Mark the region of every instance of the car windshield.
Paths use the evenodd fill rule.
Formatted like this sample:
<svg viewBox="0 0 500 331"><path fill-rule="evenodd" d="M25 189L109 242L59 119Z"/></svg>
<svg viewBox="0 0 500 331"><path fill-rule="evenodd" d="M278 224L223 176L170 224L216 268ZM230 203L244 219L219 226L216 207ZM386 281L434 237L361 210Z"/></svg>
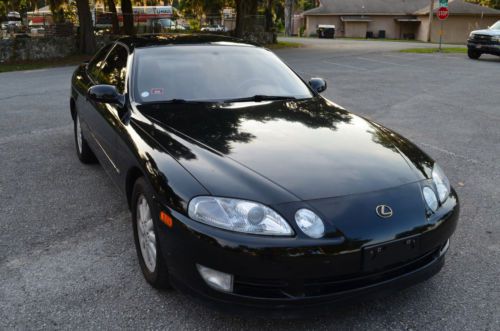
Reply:
<svg viewBox="0 0 500 331"><path fill-rule="evenodd" d="M500 21L497 22L493 25L490 27L490 29L495 30L500 30Z"/></svg>
<svg viewBox="0 0 500 331"><path fill-rule="evenodd" d="M133 99L140 103L158 102L175 100L190 101L220 101L241 99L258 96L263 100L264 96L275 97L287 97L300 99L309 98L313 96L309 89L300 78L270 51L252 46L247 46L220 44L215 45L185 45L154 47L137 49L134 56L134 73L133 77L134 93Z"/></svg>

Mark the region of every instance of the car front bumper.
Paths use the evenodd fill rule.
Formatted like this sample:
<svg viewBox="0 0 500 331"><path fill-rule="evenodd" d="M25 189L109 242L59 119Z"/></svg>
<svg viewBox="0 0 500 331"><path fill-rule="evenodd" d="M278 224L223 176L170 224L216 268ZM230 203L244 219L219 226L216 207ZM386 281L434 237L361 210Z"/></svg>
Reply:
<svg viewBox="0 0 500 331"><path fill-rule="evenodd" d="M488 43L480 43L472 41L469 40L467 45L469 49L470 49L481 52L481 53L495 55L500 55L500 43L496 43L492 42Z"/></svg>
<svg viewBox="0 0 500 331"><path fill-rule="evenodd" d="M458 200L452 199L451 206L447 212L442 213L428 230L419 234L420 253L417 257L376 270L363 270L363 250L366 245L357 247L338 239L325 239L319 244L316 240L307 241L291 238L262 237L228 232L193 221L181 214L171 211L175 224L170 228L161 224L159 228L160 249L165 257L173 285L180 290L219 307L227 309L241 308L273 311L322 310L329 303L356 301L397 291L429 278L441 270L450 239L457 225L459 210ZM233 275L234 284L232 293L215 290L204 281L197 269L197 264L222 272Z"/></svg>

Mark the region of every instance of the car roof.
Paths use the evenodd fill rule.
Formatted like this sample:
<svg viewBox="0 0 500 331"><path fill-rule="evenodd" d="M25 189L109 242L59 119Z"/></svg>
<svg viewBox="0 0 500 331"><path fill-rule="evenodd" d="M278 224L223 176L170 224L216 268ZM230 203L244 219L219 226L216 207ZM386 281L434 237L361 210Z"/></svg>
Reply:
<svg viewBox="0 0 500 331"><path fill-rule="evenodd" d="M127 45L132 52L136 48L175 45L202 45L204 44L209 45L222 42L231 43L232 45L251 46L259 46L259 45L233 37L211 34L146 34L144 35L130 36L119 38L117 41Z"/></svg>

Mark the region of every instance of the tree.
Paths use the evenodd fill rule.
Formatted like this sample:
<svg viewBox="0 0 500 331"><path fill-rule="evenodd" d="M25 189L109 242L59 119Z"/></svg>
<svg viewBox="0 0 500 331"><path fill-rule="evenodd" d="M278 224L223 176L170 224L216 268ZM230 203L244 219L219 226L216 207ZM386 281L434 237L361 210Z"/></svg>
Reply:
<svg viewBox="0 0 500 331"><path fill-rule="evenodd" d="M285 12L285 16L284 14L285 20L285 35L287 36L291 36L292 34L292 22L293 8L293 4L294 0L285 0L284 10Z"/></svg>
<svg viewBox="0 0 500 331"><path fill-rule="evenodd" d="M239 37L243 37L245 32L252 31L255 29L255 16L257 15L258 1L256 0L236 0L236 23L235 34Z"/></svg>
<svg viewBox="0 0 500 331"><path fill-rule="evenodd" d="M485 6L492 7L490 8L500 9L500 0L466 0L469 2L479 4Z"/></svg>
<svg viewBox="0 0 500 331"><path fill-rule="evenodd" d="M49 0L49 6L52 14L52 18L55 24L56 23L64 23L65 20L64 15L64 7L63 9L64 0Z"/></svg>
<svg viewBox="0 0 500 331"><path fill-rule="evenodd" d="M273 30L273 6L274 0L266 0L265 13L265 21L266 27L265 25L265 30L269 32Z"/></svg>
<svg viewBox="0 0 500 331"><path fill-rule="evenodd" d="M123 21L124 33L128 35L135 35L134 22L132 4L131 0L121 0L121 6L123 18Z"/></svg>
<svg viewBox="0 0 500 331"><path fill-rule="evenodd" d="M82 53L89 54L94 54L96 50L96 44L93 27L90 9L88 0L76 0L77 9L78 13L79 25L79 49Z"/></svg>
<svg viewBox="0 0 500 331"><path fill-rule="evenodd" d="M107 4L110 12L111 14L111 18L112 24L113 34L119 34L119 24L116 7L115 2L114 0L107 0Z"/></svg>

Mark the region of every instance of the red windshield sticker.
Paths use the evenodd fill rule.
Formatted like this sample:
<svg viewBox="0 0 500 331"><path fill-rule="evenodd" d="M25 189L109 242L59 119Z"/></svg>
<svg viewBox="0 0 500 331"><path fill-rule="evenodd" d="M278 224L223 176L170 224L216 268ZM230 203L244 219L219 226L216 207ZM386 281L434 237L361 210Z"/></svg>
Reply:
<svg viewBox="0 0 500 331"><path fill-rule="evenodd" d="M152 88L151 91L151 95L164 95L164 89L162 88Z"/></svg>

